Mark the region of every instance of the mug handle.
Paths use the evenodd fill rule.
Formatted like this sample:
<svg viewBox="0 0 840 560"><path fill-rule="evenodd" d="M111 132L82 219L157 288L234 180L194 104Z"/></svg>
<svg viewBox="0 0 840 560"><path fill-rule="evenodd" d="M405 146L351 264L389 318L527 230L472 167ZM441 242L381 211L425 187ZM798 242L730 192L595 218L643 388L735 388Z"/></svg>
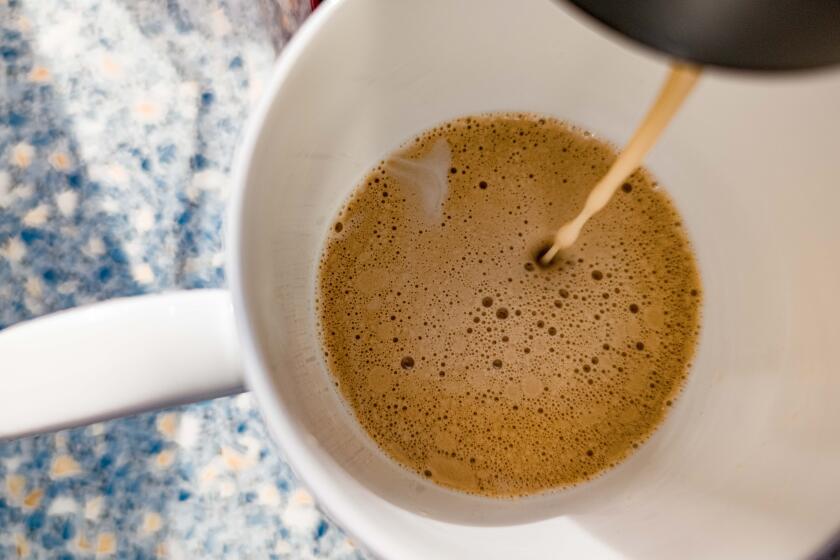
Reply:
<svg viewBox="0 0 840 560"><path fill-rule="evenodd" d="M230 295L226 290L207 290L184 291L117 299L60 312L16 325L0 332L0 440L89 423L150 409L232 394L243 390L243 372Z"/></svg>

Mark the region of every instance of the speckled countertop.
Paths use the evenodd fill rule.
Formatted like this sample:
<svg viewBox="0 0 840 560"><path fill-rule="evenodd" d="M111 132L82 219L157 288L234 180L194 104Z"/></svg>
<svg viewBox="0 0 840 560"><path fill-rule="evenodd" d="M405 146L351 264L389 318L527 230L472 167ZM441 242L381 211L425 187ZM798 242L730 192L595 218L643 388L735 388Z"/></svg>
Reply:
<svg viewBox="0 0 840 560"><path fill-rule="evenodd" d="M0 328L59 309L109 298L170 289L224 285L221 221L228 191L228 172L239 134L279 48L310 10L306 0L0 0ZM358 558L362 556L343 533L320 515L307 491L298 484L270 439L248 394L0 444L0 558Z"/></svg>

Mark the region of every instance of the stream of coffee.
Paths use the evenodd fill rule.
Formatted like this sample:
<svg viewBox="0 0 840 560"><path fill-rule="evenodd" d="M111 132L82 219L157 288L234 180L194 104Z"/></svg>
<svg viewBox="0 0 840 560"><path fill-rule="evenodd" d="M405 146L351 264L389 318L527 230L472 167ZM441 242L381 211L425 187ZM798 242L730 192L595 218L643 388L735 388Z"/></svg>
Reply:
<svg viewBox="0 0 840 560"><path fill-rule="evenodd" d="M557 231L552 245L541 257L542 264L549 265L559 252L572 246L577 240L583 228L592 216L604 208L616 191L641 164L647 153L654 145L693 88L700 74L700 67L679 63L675 63L657 99L629 142L608 171L594 187L587 198L583 208L576 217L565 224Z"/></svg>

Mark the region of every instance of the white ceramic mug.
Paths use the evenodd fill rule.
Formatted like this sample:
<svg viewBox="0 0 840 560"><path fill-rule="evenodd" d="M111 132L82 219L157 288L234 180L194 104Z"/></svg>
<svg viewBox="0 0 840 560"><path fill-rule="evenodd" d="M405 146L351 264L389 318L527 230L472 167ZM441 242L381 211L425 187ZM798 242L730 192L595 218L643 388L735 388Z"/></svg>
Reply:
<svg viewBox="0 0 840 560"><path fill-rule="evenodd" d="M840 159L836 152L840 112L840 75L829 73L774 79L708 74L647 162L679 206L696 249L704 284L703 334L688 385L664 425L635 455L600 478L567 491L516 500L498 500L455 493L405 471L383 456L341 403L321 357L313 307L318 256L332 217L363 173L397 145L429 126L456 116L494 110L524 110L548 114L577 123L618 144L627 139L660 85L666 62L594 30L574 12L548 0L393 0L333 0L317 11L282 54L264 100L253 117L239 155L227 242L230 290L168 294L116 301L58 314L8 329L0 335L0 437L7 437L236 390L244 385L253 391L276 440L324 509L375 554L396 559L479 558L795 558L815 552L840 524L840 379L834 345L840 342L840 267L836 255L840 231Z"/></svg>

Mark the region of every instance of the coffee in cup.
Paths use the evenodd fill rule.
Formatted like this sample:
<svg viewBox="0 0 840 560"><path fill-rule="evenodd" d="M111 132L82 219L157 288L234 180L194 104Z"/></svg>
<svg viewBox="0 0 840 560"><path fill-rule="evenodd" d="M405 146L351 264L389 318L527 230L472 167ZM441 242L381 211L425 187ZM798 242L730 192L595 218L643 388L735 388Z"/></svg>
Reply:
<svg viewBox="0 0 840 560"><path fill-rule="evenodd" d="M655 431L680 391L689 368L699 331L701 284L692 250L676 209L652 176L643 169L633 174L610 204L593 218L577 244L549 267L539 267L539 253L558 225L574 216L591 188L617 155L613 149L586 131L546 116L504 113L460 118L425 131L380 162L361 182L338 214L323 250L319 272L318 313L325 358L339 392L365 430L385 453L407 469L454 490L496 497L522 496L566 487L588 480L625 459Z"/></svg>

